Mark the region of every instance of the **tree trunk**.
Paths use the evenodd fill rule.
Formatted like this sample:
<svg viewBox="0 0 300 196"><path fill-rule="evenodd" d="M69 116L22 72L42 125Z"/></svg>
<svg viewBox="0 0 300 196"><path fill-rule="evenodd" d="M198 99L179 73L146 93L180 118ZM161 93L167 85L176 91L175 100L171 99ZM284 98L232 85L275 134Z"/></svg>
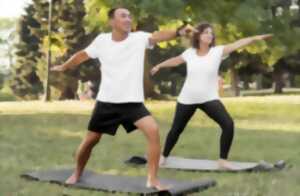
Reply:
<svg viewBox="0 0 300 196"><path fill-rule="evenodd" d="M145 98L149 98L150 97L152 98L159 97L159 93L158 95L154 90L154 84L152 80L151 82L150 73L149 75L151 67L147 56L149 54L146 51L144 65L145 65L144 70L144 88ZM148 32L152 32L157 29L157 24L156 26L154 22L154 18L150 17L147 18L141 21L138 21L137 28L137 30L143 30Z"/></svg>
<svg viewBox="0 0 300 196"><path fill-rule="evenodd" d="M154 84L151 79L150 76L150 72L151 68L150 65L148 61L147 53L147 51L145 55L144 70L144 90L145 98L154 97L156 97L156 93L157 94L154 90Z"/></svg>
<svg viewBox="0 0 300 196"><path fill-rule="evenodd" d="M296 75L294 73L290 72L289 75L289 77L290 87L295 88L296 86Z"/></svg>
<svg viewBox="0 0 300 196"><path fill-rule="evenodd" d="M261 90L262 88L262 83L263 75L260 73L256 75L256 90Z"/></svg>
<svg viewBox="0 0 300 196"><path fill-rule="evenodd" d="M77 97L76 92L70 87L65 88L62 92L61 97L60 95L59 100L64 100L68 99L66 100L71 99L76 99Z"/></svg>
<svg viewBox="0 0 300 196"><path fill-rule="evenodd" d="M233 93L234 91L234 96L240 96L239 82L239 78L238 73L234 65L235 64L231 64L230 66L231 80L231 86Z"/></svg>
<svg viewBox="0 0 300 196"><path fill-rule="evenodd" d="M243 77L244 79L243 87L245 90L249 90L250 88L250 84L249 86L250 80L250 76L248 75L246 75Z"/></svg>
<svg viewBox="0 0 300 196"><path fill-rule="evenodd" d="M283 92L284 83L283 80L283 72L280 70L274 70L273 78L274 80L274 93L277 94L282 94Z"/></svg>
<svg viewBox="0 0 300 196"><path fill-rule="evenodd" d="M171 80L171 94L172 96L176 96L177 92L177 82L176 78L175 78Z"/></svg>

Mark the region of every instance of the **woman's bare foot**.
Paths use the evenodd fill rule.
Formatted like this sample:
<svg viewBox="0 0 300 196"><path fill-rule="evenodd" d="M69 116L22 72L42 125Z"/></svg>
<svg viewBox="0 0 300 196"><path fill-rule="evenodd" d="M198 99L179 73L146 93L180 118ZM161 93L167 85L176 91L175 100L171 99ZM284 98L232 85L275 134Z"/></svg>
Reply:
<svg viewBox="0 0 300 196"><path fill-rule="evenodd" d="M218 165L220 169L227 170L233 170L237 169L237 167L233 165L233 164L228 161L224 159L219 159L218 161Z"/></svg>
<svg viewBox="0 0 300 196"><path fill-rule="evenodd" d="M153 188L157 190L161 191L165 190L170 189L170 186L166 185L162 185L159 181L160 180L148 180L146 184L146 187L149 188Z"/></svg>
<svg viewBox="0 0 300 196"><path fill-rule="evenodd" d="M70 185L75 184L79 181L79 177L74 174L76 173L73 173L65 182L65 183Z"/></svg>
<svg viewBox="0 0 300 196"><path fill-rule="evenodd" d="M165 157L161 155L160 158L159 162L159 166L162 166L166 164L167 157Z"/></svg>

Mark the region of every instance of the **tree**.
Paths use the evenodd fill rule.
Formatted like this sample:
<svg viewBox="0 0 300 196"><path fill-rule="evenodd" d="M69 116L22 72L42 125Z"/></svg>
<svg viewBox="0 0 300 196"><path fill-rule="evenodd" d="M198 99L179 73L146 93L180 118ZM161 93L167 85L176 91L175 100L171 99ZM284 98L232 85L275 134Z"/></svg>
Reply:
<svg viewBox="0 0 300 196"><path fill-rule="evenodd" d="M51 48L52 52L52 62L56 64L64 62L72 55L79 50L84 49L95 36L94 32L87 34L84 28L84 24L85 8L82 0L59 1L55 0L53 3L53 30L51 38L52 46ZM92 60L84 63L80 66L80 69L68 71L64 73L51 72L49 80L50 80L50 84L58 94L58 99L73 99L77 97L78 80L88 81L87 76L88 75L92 81L99 81L99 76L95 79L95 73L99 73L98 63ZM38 73L41 78L45 79L45 63L44 59L41 59L39 65L39 69ZM44 51L48 46L46 34L44 37L44 41L41 46ZM48 13L46 12L40 12L40 16L36 16L41 19ZM43 31L46 32L47 25L43 23Z"/></svg>
<svg viewBox="0 0 300 196"><path fill-rule="evenodd" d="M260 56L262 61L261 63L265 68L262 70L271 70L275 68L276 63L280 61L284 56L288 56L295 53L300 47L291 37L298 37L300 34L299 28L291 24L298 24L294 17L299 18L299 14L292 14L290 9L291 1L279 0L264 1L254 0L211 1L201 1L187 0L186 2L188 9L187 9L192 21L200 21L207 20L214 24L219 44L228 43L243 37L264 33L272 33L275 35L271 42L266 43L262 42L251 45L242 50L236 51L239 53L246 52L250 54L256 54ZM240 72L237 70L251 64L246 62L244 56L233 54L232 58L242 58L233 60L236 64L231 66L233 89L235 90L235 94L238 95L238 81L239 77L236 75Z"/></svg>
<svg viewBox="0 0 300 196"><path fill-rule="evenodd" d="M33 0L31 5L27 7L28 12L23 17L26 21L30 19L32 25L24 24L23 19L21 19L22 26L20 26L19 35L26 40L18 44L19 51L16 53L19 60L17 64L14 68L15 75L19 74L21 69L24 71L25 66L28 70L29 65L25 65L25 61L32 60L30 72L35 80L31 80L24 82L16 77L15 76L12 80L14 90L25 85L22 91L24 93L17 93L23 97L32 90L30 98L36 98L43 93L43 86L41 81L45 81L46 77L46 53L48 46L48 34L47 30L49 6L49 2L46 0ZM53 25L51 39L52 62L56 64L62 63L74 53L79 50L87 46L90 41L94 38L95 33L86 34L83 23L84 22L85 10L83 0L73 0L65 1L53 0ZM92 79L96 79L94 76L98 69L97 66L98 64L93 61L88 61L86 66L82 66L82 69L74 71L69 71L65 73L51 73L49 79L54 98L55 97L62 99L72 99L76 98L76 93L79 79L86 80L87 76L85 75L92 75ZM39 86L38 90L34 91L34 85L38 85ZM35 40L30 40L29 37Z"/></svg>
<svg viewBox="0 0 300 196"><path fill-rule="evenodd" d="M18 39L19 41L16 45L16 53L17 57L16 60L16 64L12 66L12 73L10 81L10 86L15 95L27 99L36 99L42 91L42 83L36 73L38 57L39 58L41 57L41 53L39 50L40 38L36 36L31 32L30 28L39 28L40 24L35 20L33 16L36 11L32 5L29 5L25 10L26 14L21 16L17 29Z"/></svg>

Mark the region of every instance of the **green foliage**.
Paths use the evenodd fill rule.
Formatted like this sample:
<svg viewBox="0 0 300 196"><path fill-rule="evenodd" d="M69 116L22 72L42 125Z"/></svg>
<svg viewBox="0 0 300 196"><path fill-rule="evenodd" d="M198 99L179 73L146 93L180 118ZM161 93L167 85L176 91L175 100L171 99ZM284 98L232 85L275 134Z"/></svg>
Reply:
<svg viewBox="0 0 300 196"><path fill-rule="evenodd" d="M137 25L139 21L142 21L148 18L154 18L153 22L159 21L162 24L168 24L170 19L174 20L175 19L180 19L183 14L184 7L184 3L180 0L163 0L165 1L155 0L150 1L148 0L89 0L86 4L87 14L85 18L88 25L87 29L90 31L97 30L101 29L108 30L107 21L108 20L107 15L108 10L113 7L123 7L128 8L131 12L136 25Z"/></svg>
<svg viewBox="0 0 300 196"><path fill-rule="evenodd" d="M135 28L151 32L160 29L174 29L186 21L194 25L202 21L209 21L214 27L218 44L225 44L233 42L241 38L266 33L274 33L274 38L269 42L262 41L248 46L230 57L224 64L233 65L235 69L251 71L253 64L261 70L272 70L273 66L282 58L289 57L296 54L300 46L294 38L299 37L300 33L299 25L296 25L300 15L292 15L289 9L289 2L277 0L226 0L222 1L216 0L207 1L191 0L111 0L88 0L84 2L80 0L73 0L63 1L53 0L53 32L51 38L52 59L55 64L59 64L67 59L75 52L87 46L99 32L109 31L107 14L110 8L120 6L128 8L132 12ZM40 81L44 81L46 65L45 55L48 45L47 29L48 11L48 0L33 0L32 20L28 20L29 27L23 26L23 35L29 34L33 35L27 38L27 45L21 42L18 47L27 49L17 51L18 56L26 55L26 61L19 59L15 69L22 64L29 63L32 68L22 69L27 74L34 72ZM50 78L52 87L59 90L63 96L61 98L65 97L64 92L72 90L67 98L74 98L78 80L86 81L90 79L99 80L95 73L99 73L96 63L88 62L75 71L70 71L65 74L51 73ZM146 70L157 61L152 59L163 60L174 55L173 47L177 47L176 55L183 51L183 40L174 40L170 42L160 43L156 51L150 53L150 63L146 63ZM175 78L182 79L184 70L168 70L154 81L159 85L163 82L169 82ZM280 5L283 9L282 15L278 15L273 11ZM25 85L24 89L29 89L31 85ZM40 26L34 26L35 21ZM230 66L225 66L224 72ZM27 84L22 80L22 85ZM67 85L62 81L68 81ZM41 87L38 92L42 93Z"/></svg>

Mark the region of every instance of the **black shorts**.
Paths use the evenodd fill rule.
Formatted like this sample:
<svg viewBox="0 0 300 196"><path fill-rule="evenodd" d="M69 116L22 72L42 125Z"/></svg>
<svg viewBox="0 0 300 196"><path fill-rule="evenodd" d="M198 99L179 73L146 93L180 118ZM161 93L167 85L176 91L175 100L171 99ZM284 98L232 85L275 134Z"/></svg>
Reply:
<svg viewBox="0 0 300 196"><path fill-rule="evenodd" d="M137 128L134 124L136 121L146 116L150 115L150 112L146 108L143 103L110 103L97 101L94 108L90 121L89 120L88 130L99 133L103 133L111 135L115 135L118 128L121 124L123 126L127 133L131 132Z"/></svg>

